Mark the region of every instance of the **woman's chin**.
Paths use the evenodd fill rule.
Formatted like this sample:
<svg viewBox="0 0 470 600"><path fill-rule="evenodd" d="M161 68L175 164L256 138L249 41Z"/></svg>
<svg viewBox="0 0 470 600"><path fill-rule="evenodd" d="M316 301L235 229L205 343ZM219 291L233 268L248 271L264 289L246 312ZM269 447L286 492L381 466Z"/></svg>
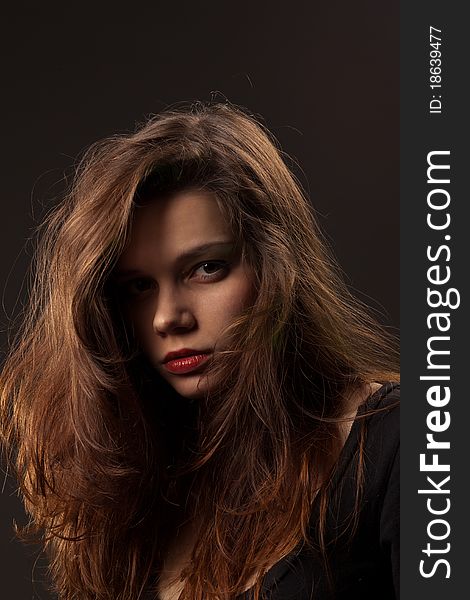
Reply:
<svg viewBox="0 0 470 600"><path fill-rule="evenodd" d="M183 397L189 399L202 399L207 393L209 389L207 378L198 374L181 376L176 375L172 376L166 376L165 379L178 394Z"/></svg>

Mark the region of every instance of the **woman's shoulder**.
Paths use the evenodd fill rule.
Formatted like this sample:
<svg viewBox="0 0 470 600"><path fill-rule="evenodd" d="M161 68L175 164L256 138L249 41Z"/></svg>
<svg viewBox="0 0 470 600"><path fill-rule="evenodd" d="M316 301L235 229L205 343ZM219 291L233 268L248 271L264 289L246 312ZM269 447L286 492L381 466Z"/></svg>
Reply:
<svg viewBox="0 0 470 600"><path fill-rule="evenodd" d="M337 583L346 591L337 597L369 597L367 589L374 590L384 598L393 598L399 584L399 516L400 414L399 410L400 386L398 382L386 382L361 405L342 457L342 461L330 499L333 510L327 525L327 536L334 540L338 530L344 531L344 546L339 541L334 558L337 571ZM357 523L353 536L347 523Z"/></svg>
<svg viewBox="0 0 470 600"><path fill-rule="evenodd" d="M397 407L400 396L400 383L396 381L387 381L382 383L378 389L368 397L363 406L365 410L368 410L385 407L393 408Z"/></svg>
<svg viewBox="0 0 470 600"><path fill-rule="evenodd" d="M275 565L268 574L265 586L274 591L271 598L292 598L298 590L302 590L297 597L304 598L311 597L311 590L315 586L318 598L361 598L366 599L380 597L386 599L394 598L399 583L398 572L399 532L399 479L398 475L399 455L399 397L400 385L396 382L386 382L370 394L360 406L336 469L328 487L328 497L323 538L327 548L334 592L330 591L321 562L313 549L319 545L319 532L318 525L323 509L318 496L313 504L309 531L314 543L312 547L301 545L287 557Z"/></svg>
<svg viewBox="0 0 470 600"><path fill-rule="evenodd" d="M345 459L343 477L355 479L354 475L361 463L363 475L363 501L367 508L378 514L383 510L386 497L394 497L398 507L400 450L400 384L396 382L387 382L366 400L360 408L350 437Z"/></svg>
<svg viewBox="0 0 470 600"><path fill-rule="evenodd" d="M398 468L399 460L400 430L400 384L396 382L386 382L366 399L358 409L356 418L342 452L336 470L333 487L342 487L345 481L349 483L356 481L356 475L359 461L363 468L365 493L373 496L386 487L393 471Z"/></svg>
<svg viewBox="0 0 470 600"><path fill-rule="evenodd" d="M375 454L376 458L381 456L386 449L395 454L399 445L400 435L400 382L386 382L373 394L372 394L360 408L358 412L358 425L362 417L364 419L365 437L364 441L366 453L371 452ZM378 453L374 452L376 449Z"/></svg>

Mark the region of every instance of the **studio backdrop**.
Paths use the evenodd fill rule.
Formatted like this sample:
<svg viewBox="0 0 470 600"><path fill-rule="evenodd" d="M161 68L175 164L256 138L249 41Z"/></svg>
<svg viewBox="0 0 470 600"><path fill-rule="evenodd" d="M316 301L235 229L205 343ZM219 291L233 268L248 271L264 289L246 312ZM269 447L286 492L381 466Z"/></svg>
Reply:
<svg viewBox="0 0 470 600"><path fill-rule="evenodd" d="M279 141L285 159L313 203L326 238L345 273L348 285L394 335L399 331L399 166L398 91L399 61L398 2L357 1L228 3L211 1L201 2L119 4L102 2L92 6L52 3L10 7L2 36L3 75L1 231L0 275L2 302L0 317L2 357L26 298L27 278L37 225L60 199L82 152L91 143L110 134L128 132L151 115L178 103L224 99L243 107L260 119ZM15 482L4 473L0 507L1 598L22 600L54 598L44 585L46 564L35 547L26 547L14 540L13 521L25 523L27 519L15 494Z"/></svg>

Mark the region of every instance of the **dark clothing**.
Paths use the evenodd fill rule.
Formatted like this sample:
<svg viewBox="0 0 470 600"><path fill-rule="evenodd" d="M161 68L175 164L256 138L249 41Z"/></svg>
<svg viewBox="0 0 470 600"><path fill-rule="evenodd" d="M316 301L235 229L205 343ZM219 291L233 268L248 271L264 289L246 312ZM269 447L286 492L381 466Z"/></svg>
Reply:
<svg viewBox="0 0 470 600"><path fill-rule="evenodd" d="M358 417L371 410L381 409L385 410L354 421L349 435L341 453L333 480L326 521L326 540L331 578L329 584L323 558L312 549L301 545L271 568L264 577L262 591L263 600L393 600L399 597L399 383L387 383L378 390L359 408ZM362 438L364 444L363 485L355 531L352 529L356 498L358 449ZM319 503L314 501L311 522L311 535L315 541L319 511ZM252 596L249 590L237 597L237 600L250 600Z"/></svg>
<svg viewBox="0 0 470 600"><path fill-rule="evenodd" d="M269 600L378 600L388 600L399 598L399 408L397 404L399 397L399 383L388 383L375 392L359 410L359 415L371 409L387 407L385 411L355 421L340 457L338 469L334 478L334 492L329 506L326 527L326 536L333 587L329 586L321 558L305 548L300 547L272 567L265 576L263 587L264 597ZM365 426L364 482L356 531L352 534L351 525L356 495L356 460L361 430ZM314 531L319 508L315 503L312 514L312 531ZM248 590L238 598L248 600L251 596Z"/></svg>

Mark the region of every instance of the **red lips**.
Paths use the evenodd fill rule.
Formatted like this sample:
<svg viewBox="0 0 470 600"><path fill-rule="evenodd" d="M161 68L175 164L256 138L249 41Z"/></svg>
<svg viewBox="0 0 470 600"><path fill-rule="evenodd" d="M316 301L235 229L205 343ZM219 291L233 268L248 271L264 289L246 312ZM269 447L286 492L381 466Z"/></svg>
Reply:
<svg viewBox="0 0 470 600"><path fill-rule="evenodd" d="M196 370L207 360L210 350L197 350L184 348L174 352L170 352L164 357L163 364L164 368L169 372L173 374L185 374Z"/></svg>
<svg viewBox="0 0 470 600"><path fill-rule="evenodd" d="M199 350L184 348L179 350L172 352L167 353L162 362L165 363L174 359L194 355L207 354L211 351L207 350Z"/></svg>

